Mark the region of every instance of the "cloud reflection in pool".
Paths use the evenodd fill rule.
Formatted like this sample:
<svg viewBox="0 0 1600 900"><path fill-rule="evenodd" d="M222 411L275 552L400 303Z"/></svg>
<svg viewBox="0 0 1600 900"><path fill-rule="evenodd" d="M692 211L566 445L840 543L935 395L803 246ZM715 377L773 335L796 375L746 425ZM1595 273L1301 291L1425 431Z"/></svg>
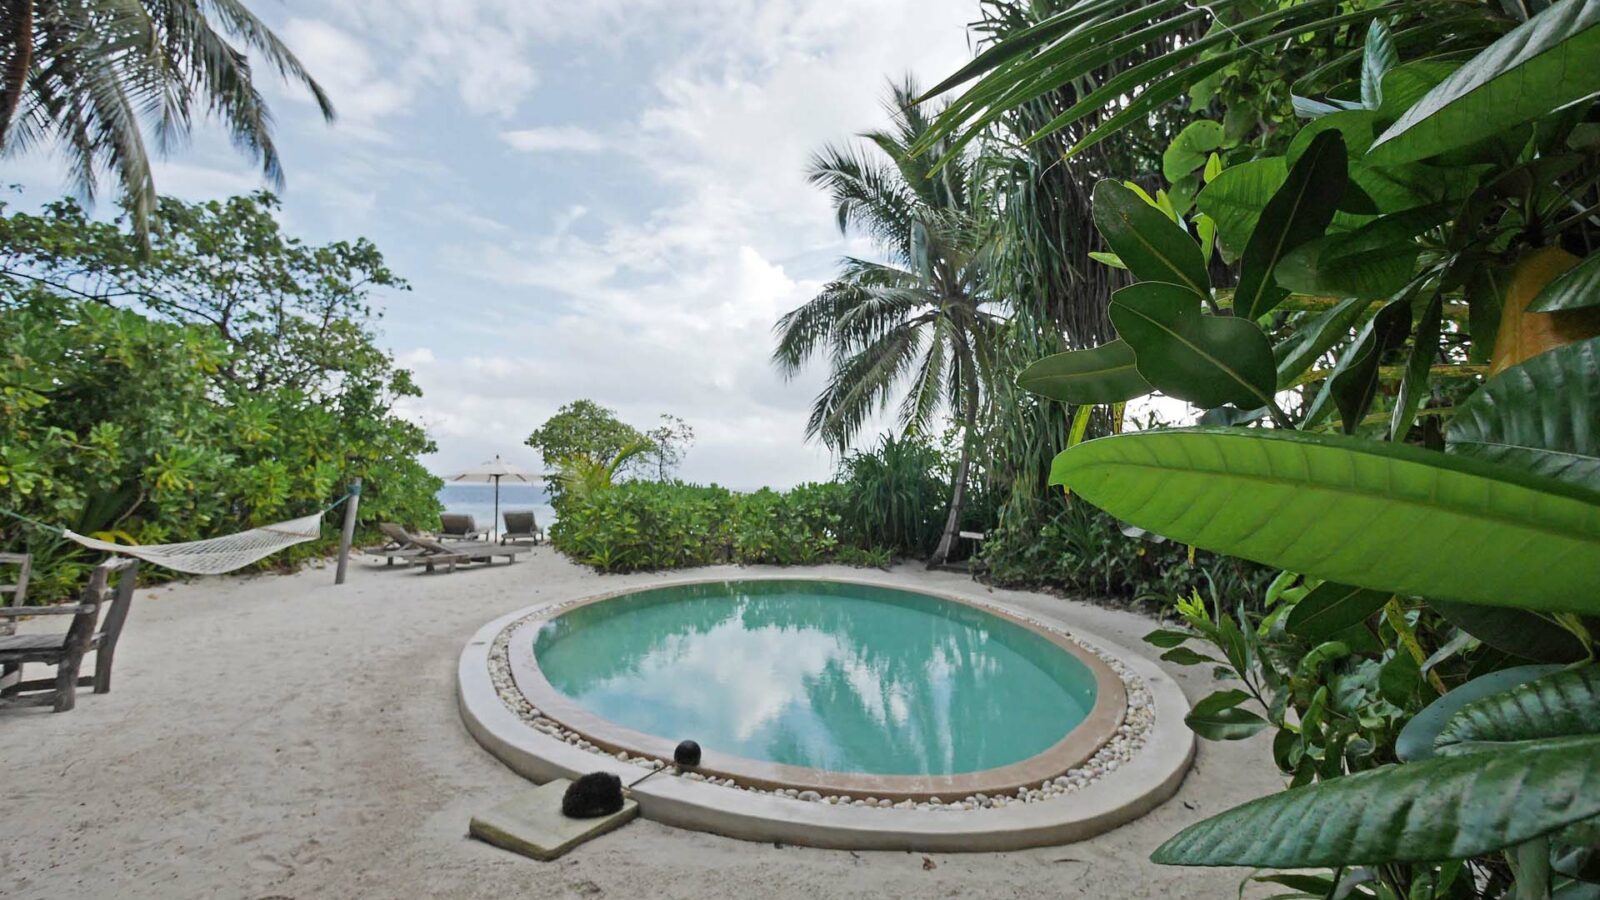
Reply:
<svg viewBox="0 0 1600 900"><path fill-rule="evenodd" d="M1022 627L970 607L915 593L858 584L773 580L675 586L649 590L569 610L542 627L534 646L540 668L555 688L613 723L670 739L694 738L709 750L773 762L837 771L882 774L954 774L998 767L1033 756L1053 745L1086 716L1096 700L1094 676L1082 663L1044 638Z"/></svg>

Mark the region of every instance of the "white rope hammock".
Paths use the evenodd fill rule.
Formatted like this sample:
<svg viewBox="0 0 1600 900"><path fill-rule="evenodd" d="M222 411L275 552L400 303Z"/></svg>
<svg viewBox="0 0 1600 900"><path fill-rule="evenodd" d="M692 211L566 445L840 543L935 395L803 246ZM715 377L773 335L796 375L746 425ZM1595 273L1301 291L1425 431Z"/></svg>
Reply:
<svg viewBox="0 0 1600 900"><path fill-rule="evenodd" d="M135 557L153 564L184 573L205 575L226 573L241 568L288 547L318 539L324 511L300 518L273 524L226 536L184 543L149 545L123 545L98 540L63 529L64 536L88 548L119 555Z"/></svg>

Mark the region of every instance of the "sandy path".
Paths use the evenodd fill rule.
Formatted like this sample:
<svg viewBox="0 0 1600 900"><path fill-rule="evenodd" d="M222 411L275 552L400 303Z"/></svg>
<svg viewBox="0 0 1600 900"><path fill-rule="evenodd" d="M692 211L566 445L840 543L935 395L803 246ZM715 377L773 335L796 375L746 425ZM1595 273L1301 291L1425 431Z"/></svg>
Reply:
<svg viewBox="0 0 1600 900"><path fill-rule="evenodd" d="M356 566L347 585L335 589L330 570L314 569L292 576L209 580L140 592L119 651L112 694L82 695L73 713L0 709L0 895L22 897L543 897L820 898L843 897L1233 897L1244 871L1164 869L1145 860L1150 849L1181 826L1280 784L1263 739L1228 745L1203 744L1195 769L1176 798L1142 820L1078 845L1006 854L935 854L928 870L921 854L840 852L747 843L641 821L544 865L469 840L464 833L470 813L525 784L475 744L458 720L453 693L455 661L464 641L487 619L521 606L655 580L650 575L599 577L542 548L519 564L436 576ZM1139 616L1033 594L996 592L1005 601L1042 610L1134 648L1151 623ZM967 578L907 566L897 571L906 584L971 591ZM1173 670L1193 699L1210 690L1207 674Z"/></svg>

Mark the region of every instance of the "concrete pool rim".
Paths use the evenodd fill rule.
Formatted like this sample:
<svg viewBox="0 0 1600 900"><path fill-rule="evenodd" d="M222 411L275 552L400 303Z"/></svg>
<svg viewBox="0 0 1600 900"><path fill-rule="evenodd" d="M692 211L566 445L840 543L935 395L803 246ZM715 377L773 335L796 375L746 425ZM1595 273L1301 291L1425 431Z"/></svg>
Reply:
<svg viewBox="0 0 1600 900"><path fill-rule="evenodd" d="M640 777L643 758L670 759L673 740L632 732L591 714L555 691L537 669L530 629L574 608L661 587L748 581L824 581L895 589L977 609L1039 634L1089 666L1099 685L1095 709L1057 745L1039 755L1010 766L957 776L883 776L824 772L708 753L700 772L705 777L732 779L728 787L690 776L659 775L633 790L646 818L740 838L858 849L999 850L1076 841L1120 825L1159 805L1178 789L1193 757L1195 740L1182 720L1189 708L1181 690L1153 661L1046 615L1020 611L987 597L980 599L885 579L823 577L800 575L668 579L572 600L540 603L506 614L480 628L462 652L458 669L458 700L467 729L496 757L523 776L539 782L598 770L613 771L628 782ZM849 798L916 799L990 793L1004 797L1012 785L950 780L1004 773L1022 778L1022 790L1087 760L1119 727L1127 704L1123 681L1097 654L1106 654L1138 680L1148 698L1149 717L1141 743L1128 759L1064 796L963 811L851 806ZM569 731L567 738L542 730L506 704L491 673L491 650L498 641L508 650L512 681L539 715ZM842 796L839 805L794 799L766 791L788 788ZM621 750L620 759L574 745L571 732L605 752Z"/></svg>

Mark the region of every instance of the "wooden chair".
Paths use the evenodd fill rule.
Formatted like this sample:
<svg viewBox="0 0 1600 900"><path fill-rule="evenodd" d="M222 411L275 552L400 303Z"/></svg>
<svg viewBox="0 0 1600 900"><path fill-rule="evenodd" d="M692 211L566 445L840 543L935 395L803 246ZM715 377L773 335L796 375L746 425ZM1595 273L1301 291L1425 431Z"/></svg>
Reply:
<svg viewBox="0 0 1600 900"><path fill-rule="evenodd" d="M533 511L508 511L502 514L506 529L500 536L500 544L527 540L537 545L543 538L543 531L538 525Z"/></svg>
<svg viewBox="0 0 1600 900"><path fill-rule="evenodd" d="M52 705L56 713L73 709L78 686L92 686L94 694L109 693L116 645L127 618L137 580L138 560L118 559L96 566L78 603L42 607L0 606L0 618L10 619L33 616L66 615L73 616L66 633L14 634L0 637L0 665L16 668L19 680L0 691L0 705ZM20 679L23 664L38 663L56 666L55 678L30 681ZM93 674L79 676L84 656L93 651L95 655Z"/></svg>
<svg viewBox="0 0 1600 900"><path fill-rule="evenodd" d="M0 607L11 606L23 606L26 601L26 592L31 570L31 554L0 553L0 566L17 566L17 571L12 583L0 583ZM12 685L20 680L20 664L8 664L0 665L0 695ZM12 635L15 631L15 620L8 617L0 617L0 637Z"/></svg>

